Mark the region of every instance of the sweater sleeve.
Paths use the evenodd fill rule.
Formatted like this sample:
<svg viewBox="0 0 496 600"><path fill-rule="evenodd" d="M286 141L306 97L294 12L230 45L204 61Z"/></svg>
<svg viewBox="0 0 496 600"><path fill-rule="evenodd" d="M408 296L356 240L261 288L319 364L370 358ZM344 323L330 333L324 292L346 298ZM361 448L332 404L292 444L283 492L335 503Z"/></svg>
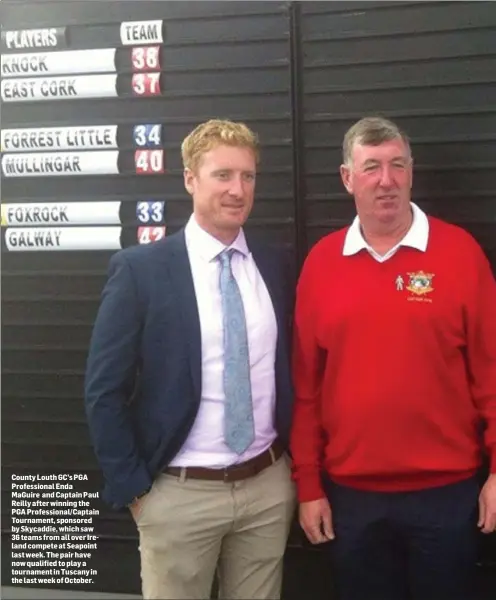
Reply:
<svg viewBox="0 0 496 600"><path fill-rule="evenodd" d="M293 462L293 478L296 484L299 502L304 502L318 499L325 496L321 482L321 466L324 447L324 439L320 415L321 389L324 372L325 351L319 347L316 337L316 316L318 299L317 283L320 275L315 253L310 253L303 267L297 286L294 320L292 366L295 394L295 399L290 443Z"/></svg>
<svg viewBox="0 0 496 600"><path fill-rule="evenodd" d="M467 355L469 378L473 400L485 422L484 440L486 449L489 455L491 473L496 473L496 283L489 262L481 249L477 244L474 251L475 258L468 270L470 282L469 301L466 306Z"/></svg>

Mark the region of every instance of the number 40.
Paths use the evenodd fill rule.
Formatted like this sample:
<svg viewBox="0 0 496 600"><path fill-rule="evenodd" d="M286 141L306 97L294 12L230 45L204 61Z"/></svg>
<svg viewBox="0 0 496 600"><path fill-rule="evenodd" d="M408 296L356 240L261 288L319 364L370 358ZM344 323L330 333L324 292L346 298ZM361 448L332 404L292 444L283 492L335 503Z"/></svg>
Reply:
<svg viewBox="0 0 496 600"><path fill-rule="evenodd" d="M137 150L135 156L135 165L138 173L164 173L163 158L163 150Z"/></svg>

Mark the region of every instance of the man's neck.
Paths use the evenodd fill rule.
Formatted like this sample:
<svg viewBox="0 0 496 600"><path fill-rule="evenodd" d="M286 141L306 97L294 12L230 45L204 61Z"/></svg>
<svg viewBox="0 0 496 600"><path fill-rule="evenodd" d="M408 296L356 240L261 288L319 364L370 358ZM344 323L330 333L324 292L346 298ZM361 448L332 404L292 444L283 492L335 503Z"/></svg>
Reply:
<svg viewBox="0 0 496 600"><path fill-rule="evenodd" d="M407 218L395 223L361 223L361 232L367 244L375 250L378 254L383 255L397 245L405 236L411 227L413 220L413 214L411 210L408 213Z"/></svg>
<svg viewBox="0 0 496 600"><path fill-rule="evenodd" d="M198 216L195 212L194 217L197 225L207 233L225 245L229 246L235 241L239 234L241 228L235 229L223 229L216 227L212 224Z"/></svg>

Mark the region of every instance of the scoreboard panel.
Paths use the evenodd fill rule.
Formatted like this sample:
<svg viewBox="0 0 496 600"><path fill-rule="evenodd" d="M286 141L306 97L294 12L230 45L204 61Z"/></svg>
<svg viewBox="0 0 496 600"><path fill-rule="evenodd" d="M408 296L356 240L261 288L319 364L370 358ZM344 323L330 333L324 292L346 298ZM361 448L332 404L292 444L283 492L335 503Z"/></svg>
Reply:
<svg viewBox="0 0 496 600"><path fill-rule="evenodd" d="M106 48L50 52L22 53L7 53L0 56L0 67L2 77L16 78L30 76L44 76L89 73L104 73L117 72L121 73L136 72L161 71L165 62L165 56L164 49L159 46L135 46L127 48Z"/></svg>
<svg viewBox="0 0 496 600"><path fill-rule="evenodd" d="M2 77L20 77L28 75L53 75L83 73L111 72L116 70L115 58L116 54L116 48L102 49L78 50L74 51L52 52L17 54L3 54L0 60Z"/></svg>
<svg viewBox="0 0 496 600"><path fill-rule="evenodd" d="M61 48L66 46L66 27L51 27L51 28L20 30L2 30L1 35L1 50L12 50L48 48Z"/></svg>
<svg viewBox="0 0 496 600"><path fill-rule="evenodd" d="M129 21L107 25L110 39L119 40L121 45L112 48L66 49L69 36L65 27L14 31L2 31L1 42L3 52L0 58L2 80L1 85L1 98L3 102L23 102L121 97L160 96L163 92L161 71L164 60L162 44L164 40L164 20L146 21Z"/></svg>
<svg viewBox="0 0 496 600"><path fill-rule="evenodd" d="M138 44L144 44L163 43L164 39L163 34L163 20L153 20L151 21L141 21L123 22L120 26L120 35L121 43L126 46Z"/></svg>
<svg viewBox="0 0 496 600"><path fill-rule="evenodd" d="M2 248L9 252L58 251L88 251L103 250L116 251L137 244L147 244L161 240L165 236L166 226L143 227L126 229L118 226L101 227L76 227L8 228L2 230Z"/></svg>
<svg viewBox="0 0 496 600"><path fill-rule="evenodd" d="M36 226L40 224L49 225L63 225L100 224L120 224L119 212L121 206L121 202L74 202L70 203L33 203L3 204L1 208L1 225Z"/></svg>
<svg viewBox="0 0 496 600"><path fill-rule="evenodd" d="M46 128L5 129L1 131L1 152L21 152L25 150L60 150L117 148L117 125L103 125L99 126L58 127Z"/></svg>
<svg viewBox="0 0 496 600"><path fill-rule="evenodd" d="M2 250L10 252L68 251L88 251L103 250L114 251L136 244L148 244L162 239L166 234L165 215L165 201L142 200L134 203L117 201L21 203L2 204L1 209L2 239Z"/></svg>
<svg viewBox="0 0 496 600"><path fill-rule="evenodd" d="M161 68L161 63L160 46L143 46L139 47L133 47L131 54L131 66L134 71L147 71L159 69Z"/></svg>
<svg viewBox="0 0 496 600"><path fill-rule="evenodd" d="M71 26L67 27L54 27L18 30L2 30L0 42L2 52L7 53L19 51L54 50L64 49L69 45L68 40L72 45ZM163 19L156 19L152 20L126 21L119 23L105 23L100 26L102 40L109 39L119 44L123 47L156 44L163 44L165 39L165 24ZM84 46L91 45L91 27L84 30L78 29L78 40ZM84 39L87 34L88 39Z"/></svg>
<svg viewBox="0 0 496 600"><path fill-rule="evenodd" d="M141 175L152 174L160 174L164 173L164 155L163 150L136 150L135 155L135 161L136 173Z"/></svg>
<svg viewBox="0 0 496 600"><path fill-rule="evenodd" d="M135 96L157 96L161 95L161 72L148 72L146 73L136 73L132 75L131 86L132 84L132 90Z"/></svg>
<svg viewBox="0 0 496 600"><path fill-rule="evenodd" d="M162 143L162 126L159 124L142 124L138 125L135 125L133 129L133 137L135 145L139 147L159 147Z"/></svg>
<svg viewBox="0 0 496 600"><path fill-rule="evenodd" d="M65 100L77 98L94 98L117 97L117 74L104 74L102 75L91 75L55 77L47 78L43 77L33 78L25 78L1 79L1 97L3 102L24 102L46 100Z"/></svg>
<svg viewBox="0 0 496 600"><path fill-rule="evenodd" d="M161 72L150 72L69 76L25 78L14 78L2 79L1 86L1 101L10 103L19 102L52 101L68 101L92 98L158 97L163 95L165 80Z"/></svg>
<svg viewBox="0 0 496 600"><path fill-rule="evenodd" d="M161 67L164 63L164 20L146 21L126 21L105 26L114 40L117 32L121 47L82 49L68 48L68 40L72 39L66 28L51 28L2 32L1 43L3 52L0 58L2 80L0 86L2 101L6 103L62 101L151 97L163 95ZM74 176L164 175L165 171L162 123L61 125L3 129L1 133L1 173L3 178ZM130 204L96 198L91 202L18 203L4 202L2 209L2 248L9 251L118 249L132 243L150 243L165 236L165 203L161 201L138 201L129 216ZM140 223L130 238L127 228L129 222ZM39 225L58 226L52 228Z"/></svg>
<svg viewBox="0 0 496 600"><path fill-rule="evenodd" d="M117 125L84 125L68 127L50 127L5 129L1 131L1 152L17 152L32 151L92 149L96 150L126 148L130 147L143 148L161 148L163 143L163 134L164 126L159 123L143 123L145 124Z"/></svg>
<svg viewBox="0 0 496 600"><path fill-rule="evenodd" d="M119 174L118 163L119 151L98 151L96 152L64 152L42 153L26 153L4 154L1 163L3 177L9 177L62 176L67 175L88 175Z"/></svg>
<svg viewBox="0 0 496 600"><path fill-rule="evenodd" d="M140 149L133 153L129 151L107 150L72 152L61 152L5 153L1 160L2 173L5 178L22 177L43 177L64 176L133 174L140 175L161 175L165 173L165 158L163 149L144 150Z"/></svg>
<svg viewBox="0 0 496 600"><path fill-rule="evenodd" d="M70 226L75 225L126 225L130 224L147 225L165 225L165 202L153 200L140 200L136 202L110 201L58 202L14 203L1 205L1 222L2 226L36 227L42 225Z"/></svg>
<svg viewBox="0 0 496 600"><path fill-rule="evenodd" d="M156 224L164 222L165 214L165 202L155 201L139 201L136 206L136 216L139 222L143 224Z"/></svg>
<svg viewBox="0 0 496 600"><path fill-rule="evenodd" d="M99 99L139 98L160 97L163 92L162 68L164 63L164 20L130 21L105 25L111 38L120 42L120 47L70 48L71 35L66 27L25 30L6 30L1 33L1 100L6 103L67 101ZM163 147L163 123L131 123L55 124L1 129L1 173L3 178L99 176L151 176L165 174L165 155ZM132 244L153 243L165 235L165 202L160 200L138 200L133 203L108 200L97 197L87 202L11 202L7 197L2 205L2 249L8 252L117 250Z"/></svg>

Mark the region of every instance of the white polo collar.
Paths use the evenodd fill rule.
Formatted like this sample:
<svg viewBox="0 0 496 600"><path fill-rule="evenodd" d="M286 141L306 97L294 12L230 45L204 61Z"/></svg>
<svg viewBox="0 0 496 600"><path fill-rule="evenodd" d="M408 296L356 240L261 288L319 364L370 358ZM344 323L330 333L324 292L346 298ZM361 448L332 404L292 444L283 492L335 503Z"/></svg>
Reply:
<svg viewBox="0 0 496 600"><path fill-rule="evenodd" d="M354 219L346 234L343 249L343 256L351 256L365 249L377 259L383 261L390 257L401 246L409 246L425 253L427 247L429 234L429 224L427 216L417 205L411 202L413 217L412 223L410 229L401 241L385 255L381 257L366 242L362 234L358 214Z"/></svg>

